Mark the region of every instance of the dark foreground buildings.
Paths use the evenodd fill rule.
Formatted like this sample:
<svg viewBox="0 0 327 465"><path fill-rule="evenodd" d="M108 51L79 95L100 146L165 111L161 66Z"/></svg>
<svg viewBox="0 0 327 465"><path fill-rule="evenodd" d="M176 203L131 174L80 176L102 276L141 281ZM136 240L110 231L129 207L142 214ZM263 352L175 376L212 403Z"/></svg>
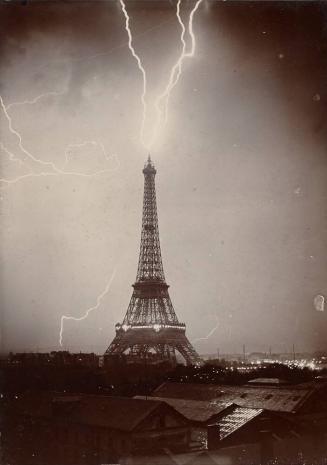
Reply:
<svg viewBox="0 0 327 465"><path fill-rule="evenodd" d="M15 395L7 405L2 437L2 464L19 465L98 465L112 463L131 465L201 464L205 465L226 463L230 465L269 464L324 464L327 457L327 382L317 382L279 386L275 384L263 386L253 383L237 386L201 384L173 383L167 382L160 386L147 398L129 398L44 392Z"/></svg>
<svg viewBox="0 0 327 465"><path fill-rule="evenodd" d="M243 462L264 463L274 460L278 463L324 463L327 458L327 382L313 382L294 385L277 385L274 378L271 385L251 382L240 386L174 383L166 382L153 391L152 399L165 401L186 417L194 427L205 436L208 448L216 458L229 457L231 463L237 463L240 458Z"/></svg>
<svg viewBox="0 0 327 465"><path fill-rule="evenodd" d="M96 465L122 462L127 456L150 454L167 447L174 452L184 451L188 449L190 434L190 426L188 421L176 410L166 403L159 401L149 401L129 398L83 395L67 395L45 392L35 393L35 392L16 397L12 402L8 412L3 440L3 464L21 465Z"/></svg>

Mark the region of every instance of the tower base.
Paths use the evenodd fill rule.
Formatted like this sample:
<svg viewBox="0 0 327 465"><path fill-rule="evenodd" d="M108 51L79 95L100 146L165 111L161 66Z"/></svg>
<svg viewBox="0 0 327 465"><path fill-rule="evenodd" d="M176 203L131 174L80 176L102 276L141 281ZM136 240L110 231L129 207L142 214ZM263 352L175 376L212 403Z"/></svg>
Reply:
<svg viewBox="0 0 327 465"><path fill-rule="evenodd" d="M116 335L112 342L104 354L114 356L126 354L129 361L139 361L145 359L154 362L168 361L173 364L176 364L176 351L180 354L185 361L186 365L198 365L202 364L202 360L192 346L185 334L185 325L166 327L158 327L156 325L148 327L140 326L134 326L126 328L120 327L116 330Z"/></svg>

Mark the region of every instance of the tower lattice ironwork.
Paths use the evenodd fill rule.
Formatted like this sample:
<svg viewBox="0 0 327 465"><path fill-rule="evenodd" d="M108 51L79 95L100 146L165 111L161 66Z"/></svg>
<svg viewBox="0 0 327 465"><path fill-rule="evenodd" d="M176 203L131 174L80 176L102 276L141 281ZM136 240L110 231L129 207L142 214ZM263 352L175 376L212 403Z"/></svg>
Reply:
<svg viewBox="0 0 327 465"><path fill-rule="evenodd" d="M182 355L187 365L197 364L201 363L201 359L185 335L186 328L185 324L179 322L170 299L168 290L169 286L166 284L162 262L159 234L156 199L155 182L156 170L149 156L143 170L144 178L144 192L141 243L136 281L133 285L133 293L125 316L122 323L116 323L116 335L104 355L119 355L126 354L137 360L151 357L155 360L169 360L174 363L176 359L176 351Z"/></svg>

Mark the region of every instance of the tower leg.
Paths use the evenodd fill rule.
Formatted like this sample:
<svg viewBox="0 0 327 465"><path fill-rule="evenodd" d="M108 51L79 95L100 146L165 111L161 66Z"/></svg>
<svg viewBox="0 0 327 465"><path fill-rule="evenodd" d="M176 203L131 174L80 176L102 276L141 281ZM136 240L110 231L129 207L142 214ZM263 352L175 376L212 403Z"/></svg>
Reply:
<svg viewBox="0 0 327 465"><path fill-rule="evenodd" d="M128 346L128 344L124 343L123 342L121 337L116 335L115 337L108 348L107 349L105 353L105 355L121 355L127 350Z"/></svg>
<svg viewBox="0 0 327 465"><path fill-rule="evenodd" d="M201 359L189 341L185 336L182 341L176 344L176 348L181 355L182 355L185 360L187 365L198 365L203 363Z"/></svg>

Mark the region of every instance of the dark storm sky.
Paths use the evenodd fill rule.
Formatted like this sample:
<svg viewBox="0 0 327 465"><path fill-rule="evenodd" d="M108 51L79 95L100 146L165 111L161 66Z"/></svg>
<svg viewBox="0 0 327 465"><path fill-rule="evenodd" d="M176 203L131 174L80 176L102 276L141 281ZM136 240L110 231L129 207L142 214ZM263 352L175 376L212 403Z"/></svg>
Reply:
<svg viewBox="0 0 327 465"><path fill-rule="evenodd" d="M178 318L186 322L188 335L200 353L239 351L245 342L248 350L289 350L294 341L298 351L326 348L327 315L314 309L313 300L316 294L327 295L326 229L327 171L326 139L327 57L327 6L318 2L203 2L193 20L197 44L194 57L184 62L182 75L170 98L168 122L151 151L157 170L157 190L160 232L165 272ZM108 171L95 177L62 176L28 177L1 190L1 215L0 274L3 345L12 350L58 348L60 315L81 316L98 298L115 270L111 287L98 309L82 322L67 321L64 330L64 346L71 349L104 351L114 335L114 323L123 320L136 272L139 246L143 184L142 167L147 154L139 140L142 82L140 72L128 48L123 16L118 2L32 4L24 5L0 4L1 92L5 105L31 100L43 93L56 92L34 102L10 107L8 111L24 145L37 158L64 166L66 148L70 146L70 170L88 173L103 169ZM136 48L147 72L149 112L145 128L151 132L154 99L166 86L169 73L181 50L180 29L172 2L127 2ZM10 160L7 150L22 161L24 157L2 111L0 125L2 178L11 179L38 167L33 163ZM184 2L182 18L186 19L193 2Z"/></svg>

